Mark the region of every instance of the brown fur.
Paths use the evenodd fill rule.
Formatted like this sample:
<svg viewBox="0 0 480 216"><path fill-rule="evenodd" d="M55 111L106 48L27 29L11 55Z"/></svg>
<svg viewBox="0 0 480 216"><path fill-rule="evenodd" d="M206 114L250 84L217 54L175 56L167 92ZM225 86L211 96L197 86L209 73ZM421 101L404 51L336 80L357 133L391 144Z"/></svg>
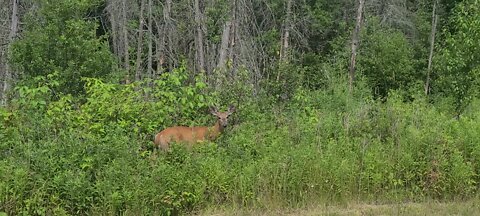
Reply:
<svg viewBox="0 0 480 216"><path fill-rule="evenodd" d="M227 112L218 112L216 108L211 109L212 114L218 117L218 120L214 126L209 127L205 126L201 127L194 127L176 126L167 128L158 133L155 137L154 142L155 146L156 146L163 150L168 150L170 143L174 142L179 143L185 143L191 146L199 142L203 141L208 140L212 141L218 137L227 125L228 121L227 122L228 117L235 111L235 107L231 106Z"/></svg>

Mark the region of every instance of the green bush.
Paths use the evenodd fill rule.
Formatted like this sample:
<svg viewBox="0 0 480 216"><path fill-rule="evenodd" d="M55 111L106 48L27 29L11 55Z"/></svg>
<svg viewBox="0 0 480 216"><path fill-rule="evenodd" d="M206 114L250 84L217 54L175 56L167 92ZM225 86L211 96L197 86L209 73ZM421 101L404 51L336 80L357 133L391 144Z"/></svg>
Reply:
<svg viewBox="0 0 480 216"><path fill-rule="evenodd" d="M337 202L357 200L377 202L389 202L409 200L471 198L477 192L480 167L479 127L477 123L480 116L474 102L461 119L452 118L450 114L429 103L422 96L416 96L409 102L405 102L401 93L391 92L387 100L379 102L370 98L368 90L360 82L354 94L349 94L345 82L314 91L301 88L292 91L292 100L274 106L269 98L258 101L250 98L235 115L238 123L229 127L218 140L197 145L191 150L180 144L173 145L171 152L155 152L148 148L152 143L152 135L161 129L175 124L192 125L206 125L215 119L206 113L206 106L219 99L202 93L208 90L199 77L194 83L188 82L185 70L181 68L162 76L152 87L139 89L140 83L125 85L110 84L97 79L86 79L86 96L82 100L66 95L55 101L49 99L49 86L18 87L19 96L9 107L0 109L0 156L0 210L9 214L119 214L136 215L143 214L174 215L195 212L204 208L224 205L251 208L269 208L281 206L299 206L319 202Z"/></svg>
<svg viewBox="0 0 480 216"><path fill-rule="evenodd" d="M366 78L375 96L382 98L386 97L390 90L394 90L401 89L406 90L415 86L416 82L423 81L423 76L413 69L421 62L414 58L414 50L404 34L398 30L387 28L382 26L377 18L372 17L367 29L363 32L364 38L360 47L358 61L358 73Z"/></svg>

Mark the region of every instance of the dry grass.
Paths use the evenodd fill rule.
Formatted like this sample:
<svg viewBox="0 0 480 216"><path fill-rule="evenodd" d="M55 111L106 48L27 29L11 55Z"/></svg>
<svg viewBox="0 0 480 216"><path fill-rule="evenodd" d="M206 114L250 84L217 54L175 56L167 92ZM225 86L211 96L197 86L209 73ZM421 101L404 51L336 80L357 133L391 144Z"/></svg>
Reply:
<svg viewBox="0 0 480 216"><path fill-rule="evenodd" d="M392 215L407 215L411 216L422 215L433 215L437 216L448 215L480 215L480 200L471 200L473 201L457 202L450 202L446 203L438 202L416 203L391 204L385 205L361 204L331 205L313 206L300 209L283 209L263 210L241 209L211 209L200 213L199 215L226 216L249 215L258 215L267 216L271 215L280 216L313 216L320 215L343 216Z"/></svg>

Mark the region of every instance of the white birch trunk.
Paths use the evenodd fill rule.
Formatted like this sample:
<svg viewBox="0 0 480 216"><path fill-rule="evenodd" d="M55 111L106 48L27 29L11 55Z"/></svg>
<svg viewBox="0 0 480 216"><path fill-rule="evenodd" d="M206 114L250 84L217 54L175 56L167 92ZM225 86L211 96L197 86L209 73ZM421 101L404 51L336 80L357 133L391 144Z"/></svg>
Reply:
<svg viewBox="0 0 480 216"><path fill-rule="evenodd" d="M135 80L137 81L141 80L142 65L142 61L143 41L143 34L144 18L144 14L143 16L145 4L145 0L141 0L140 10L139 21L138 33L137 44L137 51L136 64Z"/></svg>
<svg viewBox="0 0 480 216"><path fill-rule="evenodd" d="M427 72L425 87L424 92L425 90L425 95L428 95L430 87L430 77L432 66L432 62L434 51L434 45L435 41L436 29L438 17L438 15L436 15L436 9L437 1L435 1L433 6L432 13L432 22L430 40L430 49L428 61Z"/></svg>
<svg viewBox="0 0 480 216"><path fill-rule="evenodd" d="M8 43L7 50L8 50L11 43L12 43L16 36L18 31L18 26L19 22L18 17L18 0L12 0L12 11L10 27L10 31L8 37ZM7 93L10 88L10 84L12 77L12 72L10 66L7 61L5 64L5 70L3 84L2 93L1 104L6 105L7 103Z"/></svg>
<svg viewBox="0 0 480 216"><path fill-rule="evenodd" d="M203 19L202 14L200 10L200 0L194 0L195 19L196 29L195 46L196 44L196 58L198 66L198 72L204 72L205 70L205 60L204 45L204 41L203 28L204 30L203 23Z"/></svg>
<svg viewBox="0 0 480 216"><path fill-rule="evenodd" d="M352 35L351 48L351 55L349 73L349 88L350 94L353 90L353 84L355 77L355 71L356 59L357 51L359 44L359 36L362 25L362 23L363 9L365 0L359 0L359 4L357 10L356 25L354 31Z"/></svg>

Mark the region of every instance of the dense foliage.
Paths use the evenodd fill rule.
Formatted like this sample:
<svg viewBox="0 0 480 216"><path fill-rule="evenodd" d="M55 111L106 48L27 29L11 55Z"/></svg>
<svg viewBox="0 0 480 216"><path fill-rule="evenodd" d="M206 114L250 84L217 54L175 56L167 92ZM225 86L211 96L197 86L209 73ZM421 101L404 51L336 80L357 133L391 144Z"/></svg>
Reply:
<svg viewBox="0 0 480 216"><path fill-rule="evenodd" d="M476 198L480 184L480 101L478 95L480 73L480 0L434 1L441 16L431 71L429 91L424 91L430 45L432 1L367 1L356 67L357 78L351 92L348 85L351 32L355 24L349 14L357 4L349 1L298 1L282 0L256 1L207 1L197 6L189 1L168 1L144 11L139 4L127 14L126 1L76 0L44 0L32 3L34 9L26 13L21 35L8 48L12 88L5 92L8 100L0 109L0 214L17 215L167 215L190 214L212 207L254 208L263 209L352 201L383 203L435 200L460 200ZM174 125L197 126L214 124L215 118L206 111L213 104L224 110L231 104L237 107L228 127L216 141L200 143L190 150L180 143L173 144L170 151L162 152L153 147L153 136L161 130ZM216 50L225 44L225 65L210 63L199 69L198 38L192 36L193 29L204 31L204 49L215 54L205 57L217 60ZM166 15L153 30L148 27L153 15L149 13ZM190 9L203 9L200 19ZM123 9L111 8L115 3L124 3ZM236 40L223 40L231 31ZM253 17L241 16L241 12L248 13ZM139 42L132 45L132 36ZM102 12L108 10L109 20ZM141 5L153 3L142 0ZM177 39L174 34L185 36Z"/></svg>
<svg viewBox="0 0 480 216"><path fill-rule="evenodd" d="M47 75L53 75L59 77L55 86L50 86L53 91L57 94L67 93L75 95L83 94L84 90L83 87L85 83L80 79L83 77L100 77L105 78L109 75L113 68L114 60L103 38L97 38L96 33L98 26L93 20L85 20L84 17L89 11L93 4L99 1L41 1L43 8L30 16L42 16L41 22L31 21L27 27L26 32L23 38L15 43L12 48L12 60L22 73L20 74L25 82L32 82L34 77L47 77Z"/></svg>
<svg viewBox="0 0 480 216"><path fill-rule="evenodd" d="M385 202L406 200L419 201L432 198L446 199L471 197L477 192L480 168L479 111L471 110L460 121L429 104L420 96L412 103L404 103L401 96L394 93L386 103L375 102L365 94L348 96L346 85L319 91L298 90L289 104L279 108L260 103L238 107L237 122L217 143L204 143L189 151L181 145L175 145L170 153L157 153L151 150L151 138L142 135L154 133L159 125L181 122L188 126L193 118L196 124L204 124L208 121L203 108L208 98L197 97L202 89L201 82L185 87L173 84L180 74L172 73L157 83L160 88L152 87L150 94L161 95L162 102L142 100L143 96L131 86L110 85L97 80L87 80L87 102L77 108L71 97L64 97L57 101L44 102L41 96L46 92L41 89L24 89L27 100L16 100L10 110L2 109L0 193L2 210L10 214L101 214L174 214L215 205L255 206L260 208L278 206L298 206L315 200L336 201L358 199ZM178 91L196 92L178 94Z"/></svg>

